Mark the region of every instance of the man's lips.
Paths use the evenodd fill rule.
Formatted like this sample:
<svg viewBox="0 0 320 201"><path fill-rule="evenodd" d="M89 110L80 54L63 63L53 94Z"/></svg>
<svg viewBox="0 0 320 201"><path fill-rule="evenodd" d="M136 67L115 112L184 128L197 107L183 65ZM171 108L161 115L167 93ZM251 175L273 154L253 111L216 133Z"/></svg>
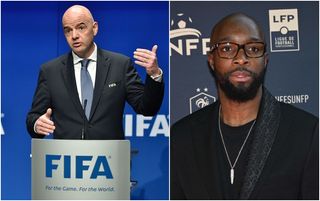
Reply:
<svg viewBox="0 0 320 201"><path fill-rule="evenodd" d="M73 47L80 47L81 45L81 43L79 42L75 42L74 44L73 42Z"/></svg>
<svg viewBox="0 0 320 201"><path fill-rule="evenodd" d="M236 82L245 82L249 81L252 77L250 73L246 71L236 71L232 73L231 72L230 79Z"/></svg>

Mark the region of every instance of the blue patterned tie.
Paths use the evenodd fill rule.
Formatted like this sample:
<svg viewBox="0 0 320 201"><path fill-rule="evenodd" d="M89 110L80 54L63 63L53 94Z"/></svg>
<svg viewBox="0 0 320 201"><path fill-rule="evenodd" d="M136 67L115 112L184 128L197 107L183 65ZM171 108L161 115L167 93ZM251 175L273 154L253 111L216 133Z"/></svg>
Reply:
<svg viewBox="0 0 320 201"><path fill-rule="evenodd" d="M82 67L81 68L81 86L82 102L84 111L87 118L89 121L91 107L92 103L93 93L93 84L89 73L87 68L90 61L89 59L83 59L81 62Z"/></svg>

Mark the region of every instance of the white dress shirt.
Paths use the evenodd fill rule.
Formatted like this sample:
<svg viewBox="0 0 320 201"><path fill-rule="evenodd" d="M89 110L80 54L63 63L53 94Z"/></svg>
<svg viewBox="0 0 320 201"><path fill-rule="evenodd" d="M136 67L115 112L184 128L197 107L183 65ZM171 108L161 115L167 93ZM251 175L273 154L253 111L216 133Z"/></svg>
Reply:
<svg viewBox="0 0 320 201"><path fill-rule="evenodd" d="M80 81L81 75L81 60L85 59L83 58L78 57L72 50L74 68L76 84L79 97L81 104L84 104L82 103L81 85L81 79ZM88 71L90 75L91 79L93 83L93 89L95 85L96 74L97 64L97 47L95 43L94 44L94 50L92 54L87 58L86 59L90 59L90 61L88 65Z"/></svg>

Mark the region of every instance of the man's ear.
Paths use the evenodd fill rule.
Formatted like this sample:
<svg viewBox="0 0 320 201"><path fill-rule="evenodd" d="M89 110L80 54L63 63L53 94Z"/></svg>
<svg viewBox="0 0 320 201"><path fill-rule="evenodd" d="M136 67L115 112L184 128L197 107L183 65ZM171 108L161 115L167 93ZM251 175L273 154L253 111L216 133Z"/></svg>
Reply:
<svg viewBox="0 0 320 201"><path fill-rule="evenodd" d="M213 55L212 54L208 54L207 58L208 62L208 63L213 71L214 71L214 66Z"/></svg>
<svg viewBox="0 0 320 201"><path fill-rule="evenodd" d="M269 61L269 54L267 53L265 53L264 58L264 65L266 68Z"/></svg>
<svg viewBox="0 0 320 201"><path fill-rule="evenodd" d="M93 24L94 37L95 36L96 36L98 32L98 22L95 21Z"/></svg>

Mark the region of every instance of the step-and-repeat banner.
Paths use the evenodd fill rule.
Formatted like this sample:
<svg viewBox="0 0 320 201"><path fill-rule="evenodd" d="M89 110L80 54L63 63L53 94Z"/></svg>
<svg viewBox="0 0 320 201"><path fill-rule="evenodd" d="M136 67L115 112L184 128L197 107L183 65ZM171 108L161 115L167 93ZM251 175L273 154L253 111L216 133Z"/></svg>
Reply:
<svg viewBox="0 0 320 201"><path fill-rule="evenodd" d="M1 24L2 28L1 37L1 102L2 106L1 117L1 189L2 199L31 199L31 139L26 130L25 122L27 113L30 108L37 81L40 65L69 51L69 48L64 38L61 20L64 11L76 2L1 2ZM131 199L168 199L168 179L169 175L168 166L168 160L169 120L168 116L169 56L169 2L77 2L90 9L95 19L99 24L99 31L95 41L99 47L124 54L132 58L134 50L139 47L151 49L155 43L159 46L157 53L159 64L164 73L164 80L166 84L164 101L158 115L151 117L145 117L134 113L130 106L126 106L123 123L124 125L126 138L131 141L131 148L134 153L131 162L131 179L138 182L131 192ZM143 67L135 66L142 78L145 79L145 71Z"/></svg>
<svg viewBox="0 0 320 201"><path fill-rule="evenodd" d="M265 85L277 99L303 109L317 116L318 116L319 107L319 2L278 2L274 1L264 2L223 2L171 2L170 9L170 125L183 117L217 100L217 93L214 79L211 75L207 63L207 55L212 27L222 18L234 12L242 12L256 19L263 29L266 38L269 55L269 62L265 79Z"/></svg>

